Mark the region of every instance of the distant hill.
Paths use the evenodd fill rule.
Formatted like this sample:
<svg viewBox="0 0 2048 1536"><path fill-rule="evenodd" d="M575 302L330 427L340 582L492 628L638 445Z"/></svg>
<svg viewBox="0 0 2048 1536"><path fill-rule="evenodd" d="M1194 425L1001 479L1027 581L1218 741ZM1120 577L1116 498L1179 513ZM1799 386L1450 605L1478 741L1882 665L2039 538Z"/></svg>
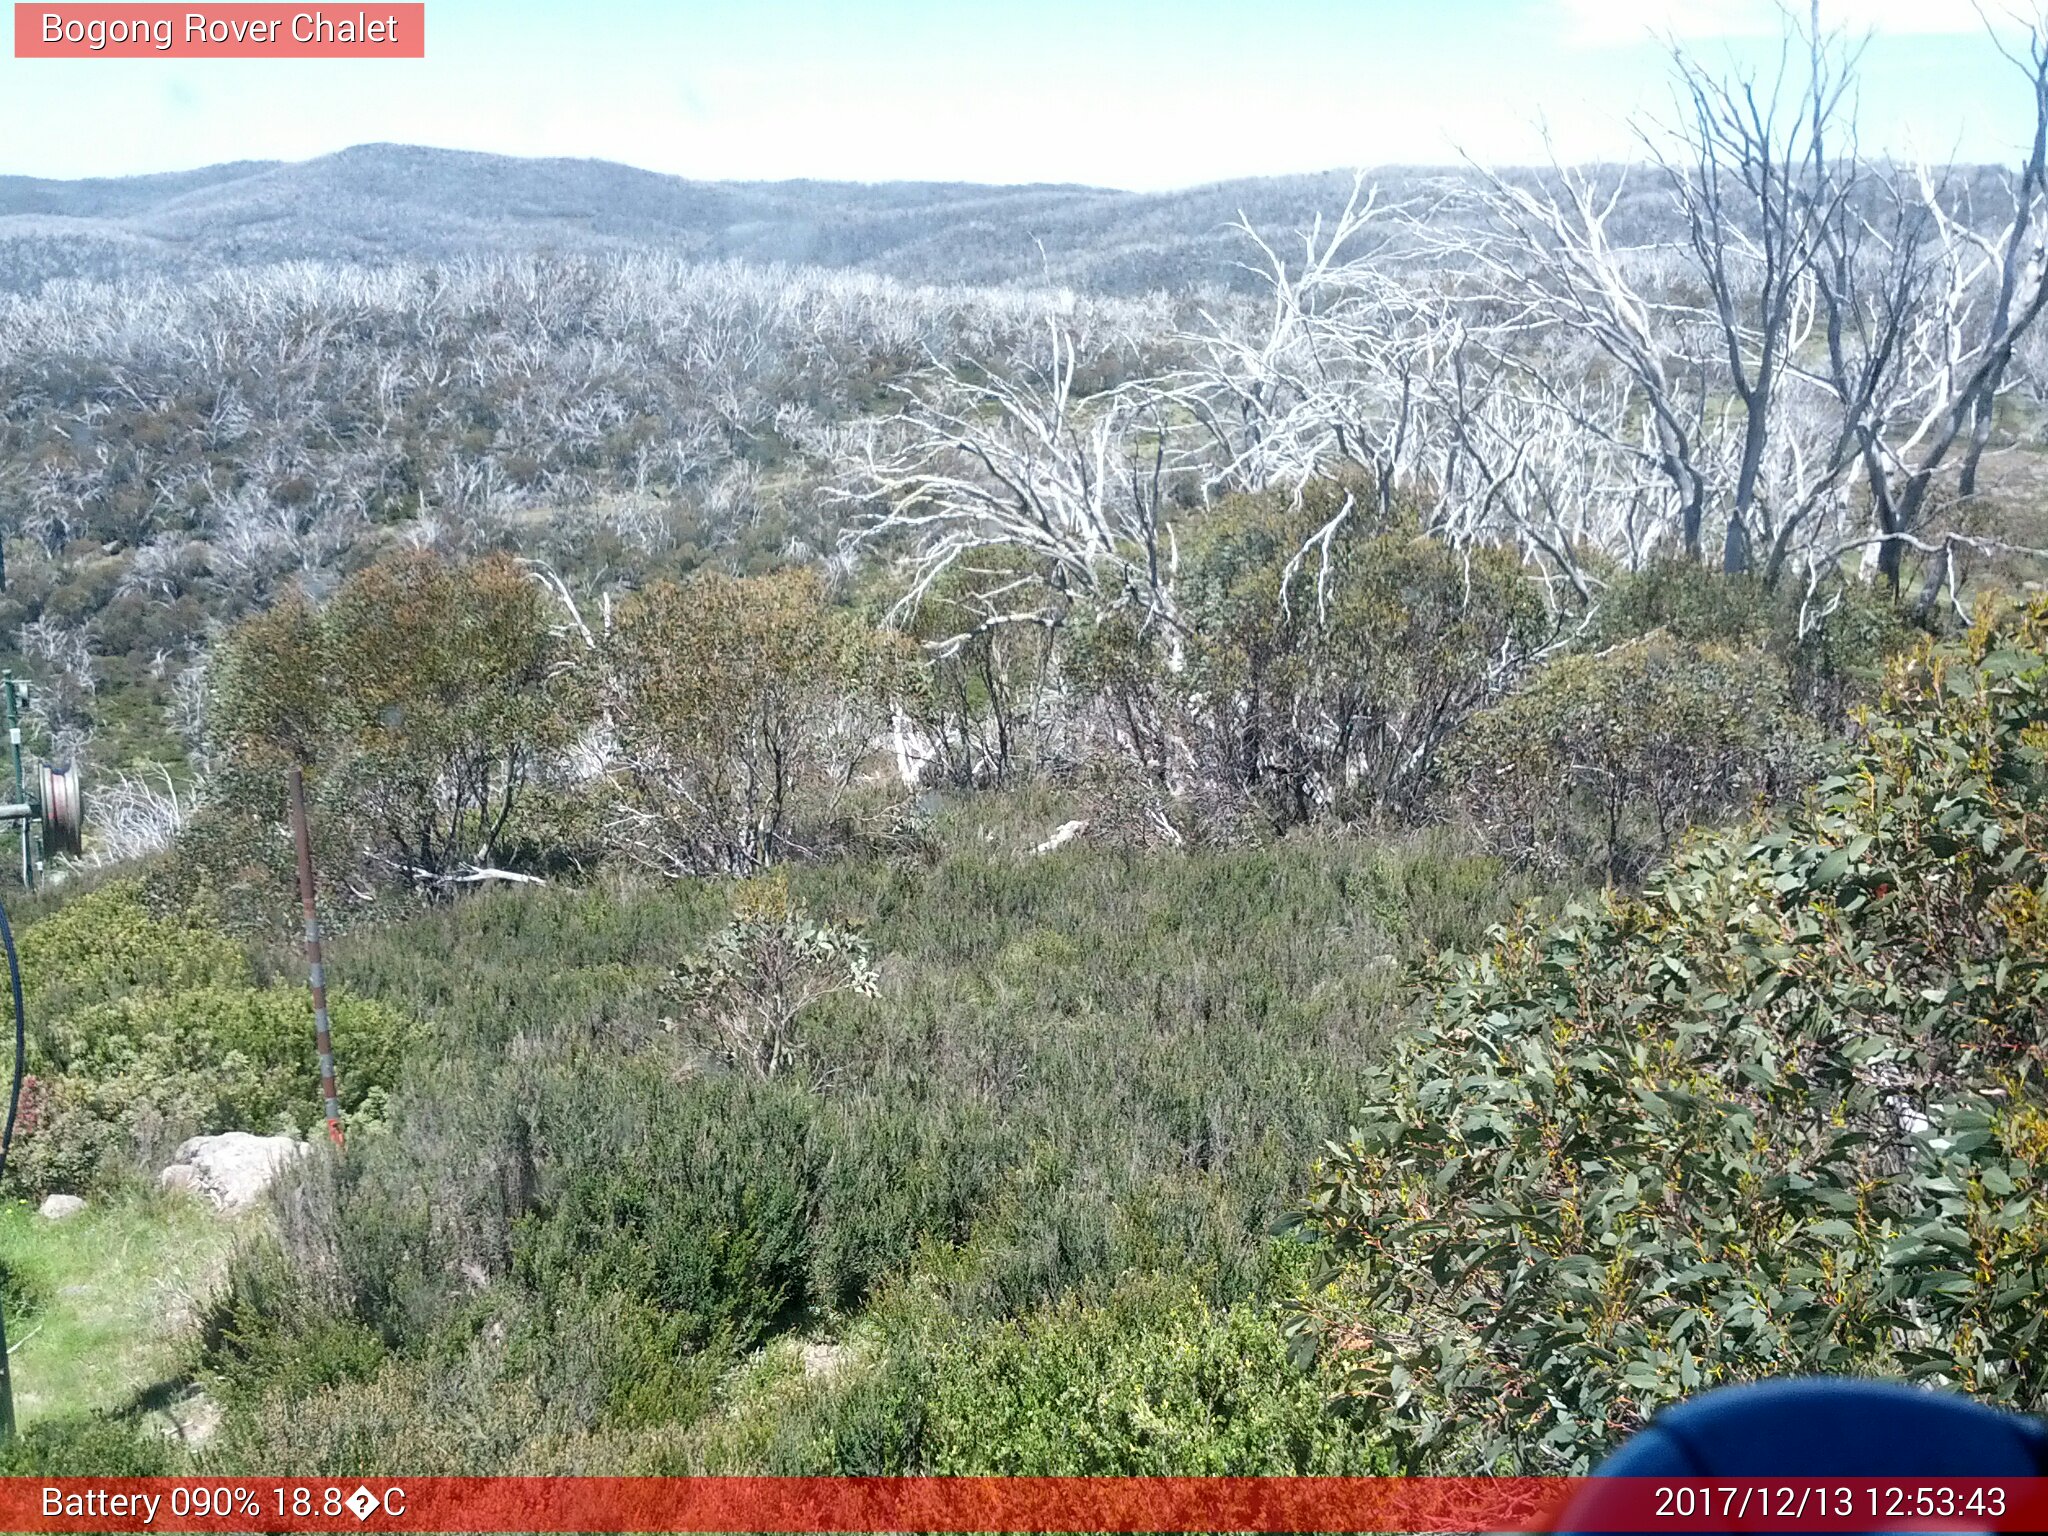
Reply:
<svg viewBox="0 0 2048 1536"><path fill-rule="evenodd" d="M303 258L366 261L446 257L503 250L660 248L703 259L733 258L861 268L913 280L985 283L1045 279L1107 291L1179 288L1227 279L1244 251L1224 228L1242 211L1263 227L1284 229L1341 205L1352 184L1349 172L1247 180L1155 195L1064 185L1007 186L940 183L702 182L596 160L534 159L378 143L301 163L242 162L165 175L70 181L0 176L0 289L29 289L57 276L103 277ZM1423 173L1391 173L1411 183Z"/></svg>
<svg viewBox="0 0 2048 1536"><path fill-rule="evenodd" d="M162 175L67 181L0 176L0 292L33 290L52 277L117 277L309 258L364 263L511 252L659 249L698 259L736 259L862 269L913 281L985 284L1053 282L1103 292L1175 291L1244 281L1245 241L1227 228L1242 213L1263 233L1299 249L1292 232L1341 209L1353 185L1350 171L1236 180L1159 194L1069 185L695 181L600 160L534 159L378 143L299 163L249 161ZM1654 173L1630 172L1623 205L1609 221L1609 234L1624 241L1683 238L1683 227ZM1367 173L1391 199L1439 192L1466 172L1389 166ZM2004 173L1974 166L1957 183L1963 206L1998 209ZM1548 175L1520 169L1506 174L1527 184ZM1592 174L1611 183L1618 167L1595 167Z"/></svg>

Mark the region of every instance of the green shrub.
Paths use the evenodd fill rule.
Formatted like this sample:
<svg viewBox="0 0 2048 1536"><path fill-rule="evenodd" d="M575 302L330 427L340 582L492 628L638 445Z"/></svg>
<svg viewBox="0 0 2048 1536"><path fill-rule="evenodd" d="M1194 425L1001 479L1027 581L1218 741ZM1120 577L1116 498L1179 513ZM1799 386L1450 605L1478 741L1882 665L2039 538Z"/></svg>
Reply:
<svg viewBox="0 0 2048 1536"><path fill-rule="evenodd" d="M152 1173L189 1136L229 1130L301 1133L323 1118L309 1002L303 987L258 987L245 949L190 915L156 916L145 904L140 885L125 880L86 894L23 931L21 944L30 1019L31 1071L8 1171L12 1186L27 1193L82 1192ZM415 1023L384 1004L335 992L331 1003L343 1109L352 1114L391 1088L419 1033Z"/></svg>
<svg viewBox="0 0 2048 1536"><path fill-rule="evenodd" d="M715 935L702 951L685 959L672 976L673 991L715 1051L728 1065L765 1080L799 1064L805 1049L797 1028L798 1017L835 993L875 996L876 978L866 941L857 933L815 921L790 900L786 879L763 877L742 884L735 898L735 920Z"/></svg>
<svg viewBox="0 0 2048 1536"><path fill-rule="evenodd" d="M250 985L254 975L244 948L193 914L154 911L144 902L140 882L126 880L111 883L69 902L21 931L18 939L25 993L32 1030L88 1005L110 1002L135 994L150 996L208 986Z"/></svg>
<svg viewBox="0 0 2048 1536"><path fill-rule="evenodd" d="M2035 1058L2048 1005L2048 906L2048 604L1980 626L1960 651L1923 649L1901 664L1863 747L1786 822L1698 840L1641 895L1504 930L1481 956L1444 969L1425 1018L1369 1080L1370 1105L1321 1166L1307 1216L1347 1257L1332 1286L1305 1299L1303 1318L1414 1466L1579 1468L1666 1402L1725 1381L1782 1373L1897 1372L2031 1411L2047 1400L2048 1122Z"/></svg>
<svg viewBox="0 0 2048 1536"><path fill-rule="evenodd" d="M49 1301L50 1289L48 1281L36 1267L17 1258L0 1259L0 1306L4 1306L4 1317L8 1327L18 1329L21 1324L39 1315Z"/></svg>
<svg viewBox="0 0 2048 1536"><path fill-rule="evenodd" d="M208 726L222 760L214 788L217 840L245 850L276 884L285 869L277 839L262 840L261 829L282 823L287 770L298 764L311 780L322 829L321 865L334 891L359 882L446 894L446 881L497 862L519 801L581 729L588 714L540 585L509 556L454 563L432 553L408 550L355 571L319 609L297 596L240 624L220 649Z"/></svg>
<svg viewBox="0 0 2048 1536"><path fill-rule="evenodd" d="M866 761L904 658L896 643L828 604L823 586L812 571L786 571L738 580L706 571L681 584L652 583L622 606L597 655L606 715L617 736L614 777L620 799L614 843L625 857L668 876L700 872L750 873L811 848L814 831Z"/></svg>
<svg viewBox="0 0 2048 1536"><path fill-rule="evenodd" d="M957 567L942 575L903 619L905 636L921 644L917 665L906 668L900 705L931 756L930 777L956 787L1003 787L1046 765L1048 740L1057 729L1064 704L1052 662L1057 630L1050 610L1041 622L987 623L987 607L973 596L997 569L1028 579L1034 570L1033 558L1018 551L989 550L978 553L971 574Z"/></svg>
<svg viewBox="0 0 2048 1536"><path fill-rule="evenodd" d="M533 1213L523 1219L516 1236L514 1274L545 1302L582 1290L621 1292L675 1320L677 1340L696 1348L724 1336L744 1348L805 1303L810 1237L822 1154L805 1099L794 1092L728 1077L696 1084L683 1094L662 1074L610 1073L588 1084L561 1085L538 1108L537 1138L560 1148L573 1137L588 1153L551 1160L542 1170ZM588 1155L607 1131L605 1154Z"/></svg>
<svg viewBox="0 0 2048 1536"><path fill-rule="evenodd" d="M1604 589L1583 646L1593 653L1660 632L1688 645L1765 653L1783 670L1793 708L1831 732L1847 725L1854 710L1874 702L1881 691L1887 661L1911 642L1916 632L1906 610L1883 583L1862 583L1838 574L1811 592L1790 581L1768 586L1756 574L1728 575L1703 570L1695 560L1657 559L1636 570L1613 572Z"/></svg>
<svg viewBox="0 0 2048 1536"><path fill-rule="evenodd" d="M212 986L149 996L134 995L79 1010L51 1024L46 1032L47 1059L58 1072L101 1080L146 1070L170 1076L221 1074L216 1090L218 1129L262 1127L284 1118L300 1131L321 1115L311 1004L305 987L282 984L265 988ZM344 1110L352 1109L373 1086L392 1083L419 1027L383 1003L336 993L329 999L336 1053L349 1070L337 1080Z"/></svg>
<svg viewBox="0 0 2048 1536"><path fill-rule="evenodd" d="M1356 488L1333 480L1307 486L1297 507L1278 494L1233 498L1199 521L1179 557L1185 568L1177 587L1182 624L1171 639L1156 628L1141 633L1126 609L1077 616L1065 629L1066 667L1076 687L1097 699L1125 756L1166 787L1224 809L1234 799L1256 807L1277 828L1333 817L1400 816L1416 811L1439 752L1462 721L1524 667L1550 627L1540 591L1515 553L1502 549L1459 550L1427 536L1411 513L1382 519L1360 499L1344 514Z"/></svg>
<svg viewBox="0 0 2048 1536"><path fill-rule="evenodd" d="M529 1443L551 1429L550 1415L529 1382L505 1375L501 1348L475 1346L449 1359L390 1359L368 1378L345 1380L306 1395L274 1391L230 1412L204 1449L198 1466L208 1475L272 1475L281 1465L301 1476L491 1475L530 1470L522 1458Z"/></svg>
<svg viewBox="0 0 2048 1536"><path fill-rule="evenodd" d="M1611 879L1635 878L1690 826L1777 796L1802 781L1818 746L1817 733L1791 709L1781 668L1761 650L1730 650L1657 633L1593 655L1566 655L1546 665L1506 700L1474 717L1447 754L1445 771L1461 807L1501 849L1554 868L1598 867Z"/></svg>
<svg viewBox="0 0 2048 1536"><path fill-rule="evenodd" d="M641 1430L661 1425L694 1423L711 1406L717 1386L735 1361L729 1332L707 1340L693 1315L666 1310L657 1303L598 1284L587 1288L570 1282L528 1311L510 1339L507 1372L529 1380L558 1419L581 1430Z"/></svg>
<svg viewBox="0 0 2048 1536"><path fill-rule="evenodd" d="M284 1255L265 1243L238 1252L231 1261L230 1283L207 1303L200 1316L199 1354L214 1396L232 1409L267 1394L299 1399L325 1387L373 1378L388 1354L382 1339L353 1318L333 1315L286 1272Z"/></svg>
<svg viewBox="0 0 2048 1536"><path fill-rule="evenodd" d="M1293 1365L1277 1315L1257 1302L1217 1308L1185 1281L1133 1279L1095 1305L1067 1301L1009 1322L963 1323L913 1289L884 1307L882 1360L846 1366L847 1381L802 1415L814 1463L837 1473L1058 1476L1369 1474L1386 1470L1385 1454L1360 1424L1328 1410L1327 1383ZM785 1440L784 1456L805 1455Z"/></svg>
<svg viewBox="0 0 2048 1536"><path fill-rule="evenodd" d="M237 1446L276 1436L274 1466L364 1447L404 1383L436 1401L455 1379L501 1381L532 1410L531 1432L506 1451L497 1419L477 1417L433 1454L563 1468L760 1470L841 1466L798 1430L696 1439L686 1420L723 1423L736 1360L803 1330L858 1328L861 1309L913 1272L963 1326L1030 1316L1061 1300L1099 1309L1130 1273L1170 1274L1217 1315L1275 1281L1266 1227L1284 1211L1324 1125L1360 1104L1355 1063L1374 1052L1405 961L1442 942L1470 942L1532 887L1448 831L1382 845L1332 838L1148 862L1082 849L1043 860L1010 852L969 825L934 865L875 859L787 865L791 900L856 925L887 958L877 1000L833 995L802 1015L806 1070L762 1082L707 1062L660 1027L673 958L700 949L729 918L722 890L697 880L495 892L336 941L333 965L361 991L434 1020L432 1069L410 1072L390 1101L388 1133L351 1139L346 1158L305 1158L278 1208L288 1261L273 1278L230 1276L245 1335L273 1325L281 1344L210 1362L235 1380ZM406 1364L304 1391L280 1356L320 1316L351 1320ZM872 1416L859 1434L880 1448L896 1433ZM283 1405L297 1393L312 1405L299 1421Z"/></svg>
<svg viewBox="0 0 2048 1536"><path fill-rule="evenodd" d="M18 1136L9 1174L25 1191L87 1191L128 1174L154 1172L184 1138L230 1130L301 1135L324 1119L309 1000L304 988L280 985L262 989L215 984L165 994L139 990L56 1017L39 1032L38 1089L33 1120ZM352 1113L371 1092L391 1086L418 1027L383 1004L335 993L330 1003L343 1109Z"/></svg>
<svg viewBox="0 0 2048 1536"><path fill-rule="evenodd" d="M0 1475L15 1477L125 1478L170 1476L184 1470L182 1454L173 1441L144 1424L129 1419L93 1414L42 1418L27 1425L14 1438L0 1443Z"/></svg>

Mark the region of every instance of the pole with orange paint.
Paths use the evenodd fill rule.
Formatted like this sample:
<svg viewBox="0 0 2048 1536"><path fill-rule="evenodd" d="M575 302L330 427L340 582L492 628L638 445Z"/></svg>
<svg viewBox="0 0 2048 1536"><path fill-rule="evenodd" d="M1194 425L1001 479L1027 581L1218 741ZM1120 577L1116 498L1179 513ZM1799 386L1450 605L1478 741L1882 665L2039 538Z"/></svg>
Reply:
<svg viewBox="0 0 2048 1536"><path fill-rule="evenodd" d="M316 910L314 877L302 771L296 764L291 768L289 782L290 814L296 850L298 880L303 914L310 989L314 1015L316 1044L328 1135L337 1148L344 1145L325 985L320 928Z"/></svg>

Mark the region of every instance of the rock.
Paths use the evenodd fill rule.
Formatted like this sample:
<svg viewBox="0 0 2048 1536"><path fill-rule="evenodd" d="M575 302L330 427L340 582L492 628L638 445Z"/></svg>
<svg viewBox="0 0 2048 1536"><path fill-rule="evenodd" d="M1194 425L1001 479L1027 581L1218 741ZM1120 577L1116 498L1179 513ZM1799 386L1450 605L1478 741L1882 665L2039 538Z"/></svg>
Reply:
<svg viewBox="0 0 2048 1536"><path fill-rule="evenodd" d="M181 1399L166 1404L158 1410L155 1419L156 1428L167 1438L178 1440L189 1446L201 1445L211 1438L220 1425L223 1416L220 1407L202 1392L196 1392Z"/></svg>
<svg viewBox="0 0 2048 1536"><path fill-rule="evenodd" d="M282 1169L307 1151L306 1144L288 1136L259 1136L244 1132L231 1132L191 1138L178 1147L173 1163L161 1171L158 1182L165 1190L182 1190L202 1196L221 1211L241 1210L257 1201Z"/></svg>
<svg viewBox="0 0 2048 1536"><path fill-rule="evenodd" d="M1083 818L1064 823L1034 849L1035 853L1041 855L1057 850L1087 830L1089 822Z"/></svg>
<svg viewBox="0 0 2048 1536"><path fill-rule="evenodd" d="M68 1194L51 1194L41 1204L38 1211L40 1216L53 1221L64 1220L85 1210L87 1202L80 1197Z"/></svg>
<svg viewBox="0 0 2048 1536"><path fill-rule="evenodd" d="M806 1379L829 1379L837 1375L849 1361L852 1352L844 1345L808 1341L801 1348L802 1371Z"/></svg>

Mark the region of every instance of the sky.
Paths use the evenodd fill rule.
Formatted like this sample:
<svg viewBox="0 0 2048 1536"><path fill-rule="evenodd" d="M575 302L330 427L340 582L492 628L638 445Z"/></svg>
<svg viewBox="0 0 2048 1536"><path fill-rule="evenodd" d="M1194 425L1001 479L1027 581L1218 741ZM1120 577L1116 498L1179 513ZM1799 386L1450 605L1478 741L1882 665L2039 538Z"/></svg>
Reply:
<svg viewBox="0 0 2048 1536"><path fill-rule="evenodd" d="M1774 0L568 0L427 0L424 60L0 59L0 173L58 177L125 175L249 159L299 160L379 140L530 156L597 157L696 178L1070 182L1152 191L1250 175L1394 164L1531 163L1553 151L1565 161L1637 157L1630 119L1669 111L1667 62L1658 33L1721 65L1768 69L1777 56ZM1973 0L1822 0L1828 18L1868 35L1861 114L1865 150L1942 160L2007 160L2019 153L2032 118L2028 85L1995 49Z"/></svg>

